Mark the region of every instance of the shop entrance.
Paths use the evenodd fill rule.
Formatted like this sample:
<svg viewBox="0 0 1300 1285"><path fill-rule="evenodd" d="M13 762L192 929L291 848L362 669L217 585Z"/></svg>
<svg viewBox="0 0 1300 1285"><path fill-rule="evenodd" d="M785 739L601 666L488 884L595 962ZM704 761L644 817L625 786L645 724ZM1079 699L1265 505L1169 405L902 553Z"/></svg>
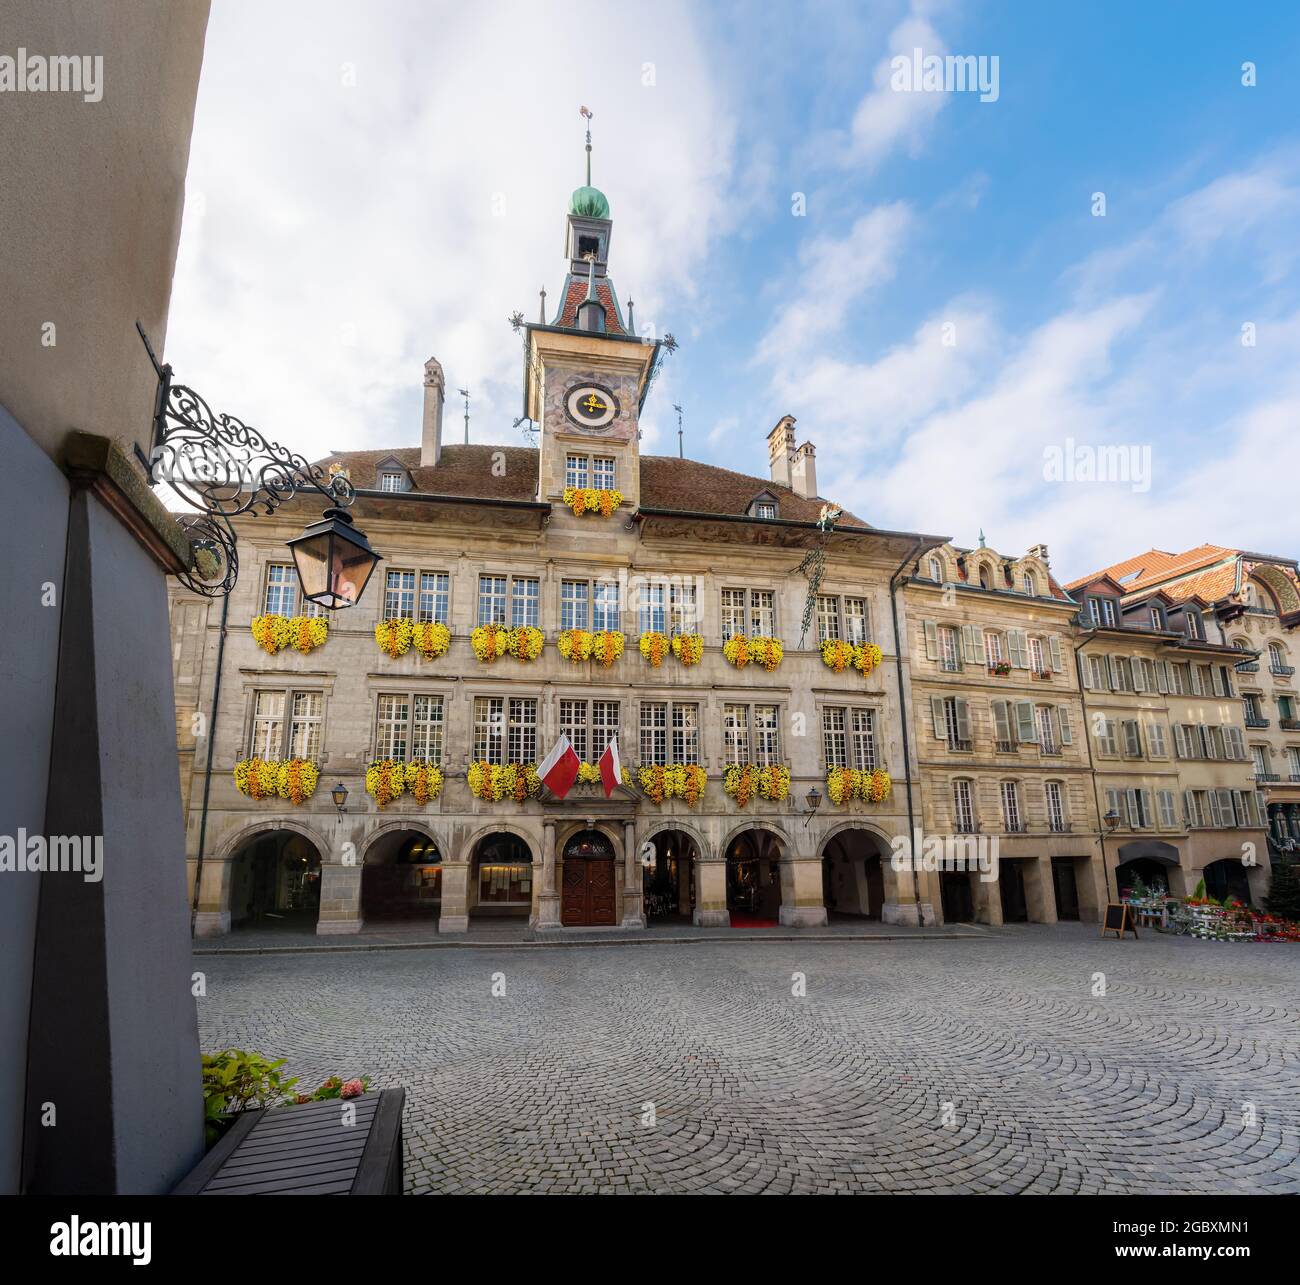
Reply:
<svg viewBox="0 0 1300 1285"><path fill-rule="evenodd" d="M769 832L752 828L738 835L731 843L726 858L727 904L732 927L774 927L778 925L781 900L779 841Z"/></svg>
<svg viewBox="0 0 1300 1285"><path fill-rule="evenodd" d="M1076 921L1080 919L1078 889L1076 879L1075 859L1070 857L1052 857L1052 876L1057 918L1062 921Z"/></svg>
<svg viewBox="0 0 1300 1285"><path fill-rule="evenodd" d="M826 842L822 858L823 900L829 917L843 917L880 919L884 896L884 883L881 856L881 842L875 834L867 830L851 829L839 832Z"/></svg>
<svg viewBox="0 0 1300 1285"><path fill-rule="evenodd" d="M412 830L398 830L381 835L367 850L362 871L362 909L365 920L432 919L440 914L442 883L442 859L436 843L424 833Z"/></svg>
<svg viewBox="0 0 1300 1285"><path fill-rule="evenodd" d="M652 840L654 852L649 868L643 870L643 885L645 913L648 920L692 919L695 901L695 865L699 856L694 841L684 831L668 830L656 834Z"/></svg>
<svg viewBox="0 0 1300 1285"><path fill-rule="evenodd" d="M254 835L242 845L232 863L230 898L231 926L236 927L314 929L319 916L320 884L320 856L314 844L304 836L289 830L275 830Z"/></svg>
<svg viewBox="0 0 1300 1285"><path fill-rule="evenodd" d="M1004 859L999 862L999 882L1003 919L1003 923L1022 923L1029 921L1023 864L1020 860Z"/></svg>

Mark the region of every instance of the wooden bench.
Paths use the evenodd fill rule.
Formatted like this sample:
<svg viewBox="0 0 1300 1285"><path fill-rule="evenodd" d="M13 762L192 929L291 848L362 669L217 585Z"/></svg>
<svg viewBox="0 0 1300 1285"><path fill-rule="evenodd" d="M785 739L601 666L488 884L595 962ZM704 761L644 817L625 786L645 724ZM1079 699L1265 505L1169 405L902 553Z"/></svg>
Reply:
<svg viewBox="0 0 1300 1285"><path fill-rule="evenodd" d="M289 1107L244 1112L190 1174L172 1192L176 1195L365 1195L402 1194L403 1185L402 1087L345 1100L330 1100ZM346 1106L356 1107L355 1123L347 1126L342 1121Z"/></svg>

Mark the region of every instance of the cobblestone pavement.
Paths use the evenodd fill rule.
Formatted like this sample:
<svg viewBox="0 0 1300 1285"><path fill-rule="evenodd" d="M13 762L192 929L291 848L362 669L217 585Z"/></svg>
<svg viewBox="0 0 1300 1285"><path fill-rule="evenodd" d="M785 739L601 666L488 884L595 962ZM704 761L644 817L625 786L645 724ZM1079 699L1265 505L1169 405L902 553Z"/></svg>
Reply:
<svg viewBox="0 0 1300 1285"><path fill-rule="evenodd" d="M376 1087L406 1086L406 1189L417 1192L1300 1192L1300 948L1210 943L1144 934L1140 941L1100 941L1095 926L1020 927L980 938L921 941L700 942L695 944L195 958L208 983L199 1010L203 1048L238 1046L281 1055L305 1081L369 1072ZM792 994L797 972L806 976L806 997Z"/></svg>

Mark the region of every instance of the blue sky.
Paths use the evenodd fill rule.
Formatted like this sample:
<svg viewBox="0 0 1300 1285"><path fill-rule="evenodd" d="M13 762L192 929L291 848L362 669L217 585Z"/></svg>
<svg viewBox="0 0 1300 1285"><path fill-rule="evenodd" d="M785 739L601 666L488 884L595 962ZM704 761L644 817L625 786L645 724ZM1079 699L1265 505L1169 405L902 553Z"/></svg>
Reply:
<svg viewBox="0 0 1300 1285"><path fill-rule="evenodd" d="M473 11L396 3L254 6L235 0L214 6L199 99L167 357L214 401L306 453L418 441L421 362L436 353L452 387L471 386L475 440L516 442L521 357L505 318L561 284L563 206L582 169L580 102L595 109L595 181L608 193L615 222L611 274L640 321L681 341L646 409L644 450L675 451L674 400L685 406L688 454L762 475L767 430L786 412L817 447L821 488L873 523L988 541L1010 553L1044 541L1063 579L1145 548L1219 543L1300 555L1288 500L1300 471L1300 308L1296 301L1300 166L1294 75L1300 64L1300 13L1281 5L889 3L865 5L489 5ZM920 46L927 53L997 56L999 95L897 93L888 86L891 55ZM1150 484L1045 481L1044 451L1065 444L1150 451ZM574 32L590 34L590 57L574 57ZM1242 85L1242 63L1255 63L1257 85Z"/></svg>

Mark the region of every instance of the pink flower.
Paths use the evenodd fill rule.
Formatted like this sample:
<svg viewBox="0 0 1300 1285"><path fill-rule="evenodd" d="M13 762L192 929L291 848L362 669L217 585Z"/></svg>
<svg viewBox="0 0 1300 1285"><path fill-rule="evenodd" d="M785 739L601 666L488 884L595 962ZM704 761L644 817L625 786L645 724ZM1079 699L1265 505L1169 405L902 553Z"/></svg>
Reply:
<svg viewBox="0 0 1300 1285"><path fill-rule="evenodd" d="M353 1079L346 1082L342 1085L341 1094L342 1098L349 1098L362 1095L365 1091L363 1082L359 1079Z"/></svg>

